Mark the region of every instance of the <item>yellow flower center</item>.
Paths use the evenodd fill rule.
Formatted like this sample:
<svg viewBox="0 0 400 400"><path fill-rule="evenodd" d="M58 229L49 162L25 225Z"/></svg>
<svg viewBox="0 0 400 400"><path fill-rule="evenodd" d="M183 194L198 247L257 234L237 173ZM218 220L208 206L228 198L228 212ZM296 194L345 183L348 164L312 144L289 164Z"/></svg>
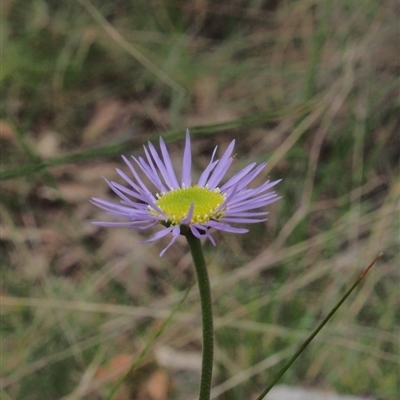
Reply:
<svg viewBox="0 0 400 400"><path fill-rule="evenodd" d="M179 188L158 196L156 204L168 217L167 222L171 224L177 224L183 219L187 217L189 212L190 207L193 203L194 207L193 214L190 223L203 223L208 221L212 218L218 218L221 214L216 212L217 208L225 201L224 195L220 193L219 189L210 190L210 189L195 185L187 188Z"/></svg>

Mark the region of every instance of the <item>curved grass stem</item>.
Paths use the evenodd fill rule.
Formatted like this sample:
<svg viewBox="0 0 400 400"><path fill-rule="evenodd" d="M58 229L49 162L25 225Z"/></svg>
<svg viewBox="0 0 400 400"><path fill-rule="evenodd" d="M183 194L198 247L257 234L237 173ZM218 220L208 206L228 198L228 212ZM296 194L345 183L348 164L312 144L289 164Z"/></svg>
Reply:
<svg viewBox="0 0 400 400"><path fill-rule="evenodd" d="M300 347L297 351L288 361L279 372L264 391L260 395L256 400L263 400L266 394L268 394L272 388L279 380L295 361L319 332L323 327L330 319L340 307L343 303L348 297L364 278L368 272L379 258L382 256L382 252L374 259L368 267L367 267L356 281L344 295L312 333Z"/></svg>

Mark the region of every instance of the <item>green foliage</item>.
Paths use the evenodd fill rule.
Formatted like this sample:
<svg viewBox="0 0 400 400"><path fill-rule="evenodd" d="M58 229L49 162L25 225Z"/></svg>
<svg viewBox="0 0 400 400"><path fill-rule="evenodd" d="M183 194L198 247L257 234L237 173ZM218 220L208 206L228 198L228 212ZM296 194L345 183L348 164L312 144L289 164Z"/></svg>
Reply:
<svg viewBox="0 0 400 400"><path fill-rule="evenodd" d="M252 226L246 236L217 234L217 246L205 245L214 298L217 346L214 384L216 388L247 370L249 378L231 385L217 397L228 400L256 397L287 356L253 374L251 367L302 342L378 252L385 253L362 286L348 301L283 379L286 384L332 389L344 393L394 399L398 391L399 264L399 120L400 102L396 35L399 15L392 1L321 1L312 6L303 0L264 2L237 1L229 7L225 2L134 1L130 2L22 0L3 4L0 130L1 160L1 262L3 395L7 399L102 399L114 382L110 377L99 383L96 373L110 365L122 355L136 356L179 300L178 294L192 283L194 275L185 243L180 241L159 260L160 244L137 244L152 233L96 228L89 223L104 217L87 202L92 196L105 197L110 195L101 176L116 180L115 168L121 166L120 154L143 155L141 145L162 135L179 160L186 126L192 129L194 173L201 173L216 143L223 149L231 138L238 139L232 173L252 161L269 163L260 180L284 178L276 189L283 198L270 209L269 222ZM151 373L165 367L172 382L168 399L187 399L198 376L185 372L183 384L174 365L162 365L155 345L122 388L121 397L142 400ZM156 343L178 351L200 353L198 294L193 292ZM82 393L75 392L86 378L90 381Z"/></svg>

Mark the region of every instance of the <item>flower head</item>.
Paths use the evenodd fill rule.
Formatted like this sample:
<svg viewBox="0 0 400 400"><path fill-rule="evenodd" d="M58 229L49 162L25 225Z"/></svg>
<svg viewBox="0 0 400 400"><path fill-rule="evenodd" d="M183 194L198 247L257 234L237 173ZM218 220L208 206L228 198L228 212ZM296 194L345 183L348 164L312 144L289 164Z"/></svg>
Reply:
<svg viewBox="0 0 400 400"><path fill-rule="evenodd" d="M235 142L231 142L220 160L214 160L217 146L214 150L210 161L196 184L192 184L191 171L191 148L189 131L187 130L180 183L177 178L166 145L160 136L161 156L150 142L144 149L146 159L133 157L135 168L125 156L122 157L133 175L134 180L118 168L117 172L130 187L128 188L116 182L106 181L110 187L120 198L120 205L98 198L92 198L91 202L112 216L127 219L127 222L92 222L97 225L109 227L128 227L140 230L159 225L164 227L146 242L152 242L172 233L172 239L168 245L160 254L161 257L165 252L178 238L182 234L192 233L197 238L208 238L215 246L215 241L210 232L213 229L235 233L247 233L248 229L231 226L231 223L253 223L265 221L267 212L253 211L274 202L279 199L276 193L269 190L280 181L267 182L255 188L248 188L249 184L262 170L267 163L252 163L233 176L225 184L219 185L233 161L232 154ZM152 191L147 187L140 177L135 167L143 172L156 189Z"/></svg>

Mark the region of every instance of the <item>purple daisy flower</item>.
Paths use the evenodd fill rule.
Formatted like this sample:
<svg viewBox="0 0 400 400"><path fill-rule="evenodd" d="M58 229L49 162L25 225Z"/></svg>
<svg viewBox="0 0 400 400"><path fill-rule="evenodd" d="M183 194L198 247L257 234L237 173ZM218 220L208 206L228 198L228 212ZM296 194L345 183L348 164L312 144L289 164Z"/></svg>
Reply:
<svg viewBox="0 0 400 400"><path fill-rule="evenodd" d="M106 181L110 187L121 199L119 204L93 197L91 202L112 216L127 219L127 222L104 222L96 221L92 224L107 227L128 227L140 230L159 225L165 227L146 242L152 242L172 233L172 239L166 248L161 251L160 256L183 234L190 232L197 238L208 238L215 246L215 241L210 232L211 228L222 231L234 233L247 233L248 229L233 227L230 223L253 223L265 221L267 212L254 211L280 199L274 191L269 190L281 180L272 182L268 181L256 188L247 188L248 184L262 171L267 163L252 163L236 174L225 183L220 185L233 160L232 154L235 142L231 142L221 159L213 160L218 147L214 149L210 162L199 178L197 184L192 184L191 173L191 147L189 131L187 129L180 184L177 178L166 145L160 136L161 157L150 142L144 148L146 159L132 157L136 165L147 177L156 189L155 194L147 187L129 160L123 157L135 180L133 180L118 168L117 173L129 184L129 189L116 182Z"/></svg>

